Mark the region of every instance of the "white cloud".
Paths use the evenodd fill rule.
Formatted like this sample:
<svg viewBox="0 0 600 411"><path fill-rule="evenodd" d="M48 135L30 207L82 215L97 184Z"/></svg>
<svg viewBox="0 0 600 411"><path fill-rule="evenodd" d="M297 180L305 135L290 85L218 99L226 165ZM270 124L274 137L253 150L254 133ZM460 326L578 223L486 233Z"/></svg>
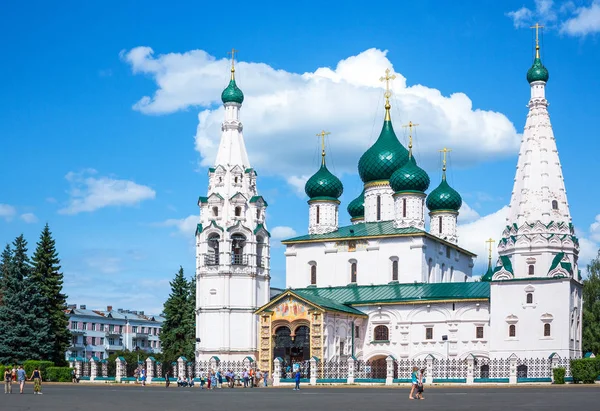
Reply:
<svg viewBox="0 0 600 411"><path fill-rule="evenodd" d="M387 68L394 69L385 51L373 48L339 62L335 68L316 68L314 72L296 73L275 69L263 63L237 63L236 80L245 95L242 117L248 151L254 167L262 174L282 176L299 192L306 176L316 172L315 148L318 144L315 133L324 128L332 132L329 141L328 166L336 173L355 172L359 157L377 138L383 119L383 84L379 80ZM444 144L455 148L455 162L468 166L474 162L516 153L521 139L514 126L503 114L474 108L468 96L459 92L445 96L438 90L419 84L408 86L405 78L396 71L397 78L393 84L392 113L397 135L406 144L402 125L410 120L421 124L416 142L418 160L426 165L439 162L438 148ZM155 56L150 47L138 47L121 54L123 60L129 64L134 72L150 75L158 87L152 96L144 96L134 105L135 109L147 114L165 114L195 106L201 107L195 139L196 150L200 153L202 168L213 164L220 138L223 109L220 102L220 95L228 80L229 62L225 59L217 59L201 50Z"/></svg>
<svg viewBox="0 0 600 411"><path fill-rule="evenodd" d="M192 238L195 232L197 225L200 220L199 215L192 214L187 217L180 219L169 219L161 223L158 223L159 226L174 227L177 229L177 233L189 238Z"/></svg>
<svg viewBox="0 0 600 411"><path fill-rule="evenodd" d="M595 217L595 221L590 225L590 230L589 228L590 233L590 237L593 241L600 242L600 214L599 214Z"/></svg>
<svg viewBox="0 0 600 411"><path fill-rule="evenodd" d="M582 7L575 9L572 17L562 23L560 30L561 32L575 37L579 36L584 37L587 35L600 32L600 0L595 0L587 7Z"/></svg>
<svg viewBox="0 0 600 411"><path fill-rule="evenodd" d="M554 3L553 0L535 0L535 6L533 10L524 6L523 6L517 10L506 13L506 15L512 19L515 28L522 28L531 26L534 21L546 24L555 21L557 17L554 7Z"/></svg>
<svg viewBox="0 0 600 411"><path fill-rule="evenodd" d="M270 230L272 239L277 240L282 240L286 239L291 238L297 235L297 233L293 228L285 226L277 226Z"/></svg>
<svg viewBox="0 0 600 411"><path fill-rule="evenodd" d="M308 175L304 175L300 176L291 176L286 179L287 183L292 187L297 195L302 198L306 197L305 188L306 183L310 176Z"/></svg>
<svg viewBox="0 0 600 411"><path fill-rule="evenodd" d="M97 173L94 169L89 169L78 173L74 172L69 172L65 177L71 187L69 192L70 196L67 206L59 210L59 214L75 214L83 212L91 212L105 207L114 206L131 206L139 204L142 201L155 198L156 194L154 190L147 186L141 185L129 180L122 180L105 177L94 177Z"/></svg>
<svg viewBox="0 0 600 411"><path fill-rule="evenodd" d="M481 217L478 212L470 207L467 203L463 201L463 203L459 211L458 222L460 224L466 224L474 221L480 218Z"/></svg>
<svg viewBox="0 0 600 411"><path fill-rule="evenodd" d="M34 223L38 222L38 219L36 215L32 213L23 213L25 214L21 214L20 218L25 222L31 224L29 223Z"/></svg>
<svg viewBox="0 0 600 411"><path fill-rule="evenodd" d="M503 229L506 225L506 220L508 213L508 206L504 206L500 210L480 218L467 224L459 224L458 228L459 242L459 246L477 254L478 256L474 274L479 274L476 270L482 270L487 263L488 259L488 245L486 241L491 238L495 240L492 246L492 262L494 265L497 258L497 244L500 239Z"/></svg>
<svg viewBox="0 0 600 411"><path fill-rule="evenodd" d="M6 204L1 204L0 202L0 218L2 218L7 221L11 221L14 217L16 214L16 208L10 205Z"/></svg>

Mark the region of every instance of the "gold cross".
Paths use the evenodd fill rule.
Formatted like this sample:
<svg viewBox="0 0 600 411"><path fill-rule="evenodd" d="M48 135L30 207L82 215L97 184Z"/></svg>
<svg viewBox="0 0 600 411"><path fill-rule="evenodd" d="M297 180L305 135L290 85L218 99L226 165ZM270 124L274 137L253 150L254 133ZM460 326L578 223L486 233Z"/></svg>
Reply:
<svg viewBox="0 0 600 411"><path fill-rule="evenodd" d="M491 266L492 256L492 244L496 241L491 238L489 238L489 239L485 241L488 245L488 254L489 266Z"/></svg>
<svg viewBox="0 0 600 411"><path fill-rule="evenodd" d="M316 135L316 136L321 137L322 155L322 163L324 166L325 162L325 136L331 134L330 132L327 132L323 130L321 132Z"/></svg>
<svg viewBox="0 0 600 411"><path fill-rule="evenodd" d="M390 81L396 79L396 75L394 74L393 73L390 77L390 70L388 67L385 72L385 77L381 77L379 81L385 81L386 83L386 91L384 95L387 101L391 95L390 88Z"/></svg>
<svg viewBox="0 0 600 411"><path fill-rule="evenodd" d="M412 128L415 127L419 126L419 124L415 124L411 122L413 121L408 121L410 122L406 125L401 126L405 128L408 127L409 129L409 153L411 153L412 147Z"/></svg>
<svg viewBox="0 0 600 411"><path fill-rule="evenodd" d="M443 148L442 150L438 150L443 153L443 166L442 171L446 172L446 157L447 153L451 152L452 151L451 149Z"/></svg>
<svg viewBox="0 0 600 411"><path fill-rule="evenodd" d="M530 28L535 28L536 32L536 58L538 58L540 57L539 52L540 47L539 46L539 29L543 28L545 27L538 24L540 23L536 23L535 26L531 26Z"/></svg>
<svg viewBox="0 0 600 411"><path fill-rule="evenodd" d="M235 54L239 52L239 50L235 50L233 47L230 51L226 53L231 55L231 65L232 81L234 78L234 74L235 70L234 66Z"/></svg>

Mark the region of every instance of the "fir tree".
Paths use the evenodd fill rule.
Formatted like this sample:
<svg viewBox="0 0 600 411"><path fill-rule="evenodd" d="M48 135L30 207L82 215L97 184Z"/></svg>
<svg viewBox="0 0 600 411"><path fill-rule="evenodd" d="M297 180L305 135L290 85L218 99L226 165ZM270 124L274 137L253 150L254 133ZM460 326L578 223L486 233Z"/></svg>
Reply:
<svg viewBox="0 0 600 411"><path fill-rule="evenodd" d="M597 256L587 267L588 276L583 282L583 287L582 340L582 348L584 353L592 352L597 356L600 352L600 250Z"/></svg>
<svg viewBox="0 0 600 411"><path fill-rule="evenodd" d="M2 296L4 292L5 286L5 278L8 278L8 272L12 259L12 251L9 244L6 244L6 246L0 257L0 307L2 304Z"/></svg>
<svg viewBox="0 0 600 411"><path fill-rule="evenodd" d="M163 323L160 338L162 348L165 359L169 361L174 361L180 356L184 356L190 361L194 355L194 339L195 331L194 327L195 319L193 313L193 308L190 309L191 298L190 291L190 284L185 278L183 269L181 266L178 272L170 283L171 287L171 292L167 300L164 305L164 314L165 320Z"/></svg>
<svg viewBox="0 0 600 411"><path fill-rule="evenodd" d="M65 312L67 296L62 293L63 281L63 275L60 271L60 260L56 250L55 241L49 228L48 224L46 224L41 234L34 254L32 260L34 266L32 279L46 300L47 304L45 308L50 326L50 334L54 342L51 352L45 354L45 357L57 364L65 362L64 354L70 343L71 335L68 329L68 319Z"/></svg>
<svg viewBox="0 0 600 411"><path fill-rule="evenodd" d="M0 308L0 357L0 363L6 364L17 361L22 361L30 359L43 359L42 354L51 350L52 344L49 340L49 326L48 321L44 314L45 299L36 287L31 275L32 267L27 254L27 243L22 234L13 242L13 252L9 267L4 278L4 289L3 304Z"/></svg>

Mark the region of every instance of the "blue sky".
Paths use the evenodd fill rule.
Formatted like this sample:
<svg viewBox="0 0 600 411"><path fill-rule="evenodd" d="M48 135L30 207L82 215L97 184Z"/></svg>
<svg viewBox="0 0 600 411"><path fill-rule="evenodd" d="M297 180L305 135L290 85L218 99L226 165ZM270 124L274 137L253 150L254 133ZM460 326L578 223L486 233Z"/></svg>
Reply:
<svg viewBox="0 0 600 411"><path fill-rule="evenodd" d="M168 282L181 264L190 276L194 267L193 232L197 197L207 192L206 168L213 161L221 116L219 97L228 80L227 50L239 48L238 83L247 96L241 113L250 160L259 173L259 189L269 203L268 224L275 238L307 231L307 206L301 189L304 181L318 167L318 130L332 131L328 141L330 167L344 182L343 209L362 189L355 169L359 156L377 138L383 115L382 85L378 80L388 66L396 73L392 114L397 133L404 142L407 137L400 126L410 120L419 124L414 152L435 183L439 180L439 148L451 147L449 182L464 195L460 244L480 254L477 269L485 265L483 238L501 236L503 208L510 200L519 140L526 117L529 91L525 76L533 57L532 21L543 22L542 60L551 73L546 93L565 177L572 216L582 241L582 261L592 259L600 244L600 211L594 186L600 137L595 123L598 116L600 1L518 1L496 2L427 1L372 4L364 2L305 2L297 6L279 2L229 2L226 6L195 2L57 2L26 1L0 3L0 42L3 53L0 75L4 80L0 97L0 176L0 243L5 244L24 232L32 250L45 221L49 223L59 247L70 302L96 307L107 305L158 312L169 291ZM274 239L272 251L273 286L284 286L284 248ZM341 213L342 224L349 222L345 212Z"/></svg>

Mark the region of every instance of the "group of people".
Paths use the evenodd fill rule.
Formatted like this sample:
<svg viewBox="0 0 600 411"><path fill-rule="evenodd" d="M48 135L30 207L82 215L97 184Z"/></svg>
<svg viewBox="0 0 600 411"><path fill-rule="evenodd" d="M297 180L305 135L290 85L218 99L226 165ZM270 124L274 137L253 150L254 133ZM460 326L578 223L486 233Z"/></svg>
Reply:
<svg viewBox="0 0 600 411"><path fill-rule="evenodd" d="M415 366L412 371L411 378L411 390L409 396L410 400L418 399L420 400L424 399L423 395L424 389L423 385L426 381L425 376L425 368L421 368L419 371L419 368Z"/></svg>
<svg viewBox="0 0 600 411"><path fill-rule="evenodd" d="M26 371L24 370L22 365L18 365L18 369L15 365L13 368L7 367L4 372L5 394L12 394L12 383L18 381L20 390L20 394L24 394L25 382L27 379ZM34 381L34 394L42 394L41 389L41 384L42 380L41 371L36 367L32 372L29 381Z"/></svg>
<svg viewBox="0 0 600 411"><path fill-rule="evenodd" d="M242 386L245 388L252 388L261 386L268 387L268 371L255 370L252 368L244 370L237 375L231 368L225 372L211 369L207 371L200 370L199 377L200 389L217 389L226 387L233 388L236 386ZM194 387L194 378L179 376L177 382L177 387ZM169 388L170 382L169 373L165 373L165 386Z"/></svg>

